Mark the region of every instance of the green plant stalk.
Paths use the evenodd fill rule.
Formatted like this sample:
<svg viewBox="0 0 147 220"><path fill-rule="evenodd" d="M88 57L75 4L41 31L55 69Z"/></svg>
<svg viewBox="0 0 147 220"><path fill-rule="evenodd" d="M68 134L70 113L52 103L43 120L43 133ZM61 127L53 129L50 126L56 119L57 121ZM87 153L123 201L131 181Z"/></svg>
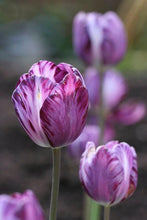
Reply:
<svg viewBox="0 0 147 220"><path fill-rule="evenodd" d="M49 220L56 220L57 212L58 195L59 189L60 172L60 150L62 149L58 148L54 148L52 149L53 157L53 165L52 182L52 187L51 196L50 209Z"/></svg>
<svg viewBox="0 0 147 220"><path fill-rule="evenodd" d="M100 98L99 113L98 122L100 129L100 138L99 145L105 144L104 143L104 138L105 122L105 115L103 97L103 77L104 79L103 74L104 76L103 71L103 69L101 65L100 72Z"/></svg>
<svg viewBox="0 0 147 220"><path fill-rule="evenodd" d="M103 67L101 66L98 67L96 64L95 67L99 70L100 74L100 100L99 111L98 120L98 124L100 128L100 140L99 145L102 145L104 142L104 137L105 121L104 107L103 98ZM86 203L85 214L84 219L87 220L98 220L100 219L101 209L100 205L93 200L91 199L87 196L86 199Z"/></svg>
<svg viewBox="0 0 147 220"><path fill-rule="evenodd" d="M110 206L105 206L104 209L104 220L109 220L110 218Z"/></svg>

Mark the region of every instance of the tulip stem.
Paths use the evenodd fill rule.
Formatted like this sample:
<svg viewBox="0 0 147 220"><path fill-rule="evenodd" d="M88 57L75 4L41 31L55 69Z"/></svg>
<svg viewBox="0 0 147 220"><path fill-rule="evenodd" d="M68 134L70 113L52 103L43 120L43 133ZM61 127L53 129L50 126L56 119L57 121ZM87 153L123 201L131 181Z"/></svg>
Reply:
<svg viewBox="0 0 147 220"><path fill-rule="evenodd" d="M103 77L104 79L103 69L101 65L100 70L100 103L99 108L100 108L98 120L99 120L100 132L100 145L104 144L104 137L105 121L104 110L103 95Z"/></svg>
<svg viewBox="0 0 147 220"><path fill-rule="evenodd" d="M49 220L56 220L57 212L57 208L58 196L59 188L60 172L60 148L54 148L52 149L53 155L53 164L52 183L51 200L50 207L50 211Z"/></svg>
<svg viewBox="0 0 147 220"><path fill-rule="evenodd" d="M104 220L109 220L110 218L110 206L105 206L104 209Z"/></svg>

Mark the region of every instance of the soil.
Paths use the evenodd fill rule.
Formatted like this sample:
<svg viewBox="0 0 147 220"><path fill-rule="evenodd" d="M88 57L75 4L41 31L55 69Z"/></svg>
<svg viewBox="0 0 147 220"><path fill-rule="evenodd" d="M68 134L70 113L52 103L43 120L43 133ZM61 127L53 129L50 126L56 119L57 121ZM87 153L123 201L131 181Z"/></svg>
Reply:
<svg viewBox="0 0 147 220"><path fill-rule="evenodd" d="M22 192L28 189L32 189L35 193L39 200L47 218L48 216L50 199L51 185L52 157L51 149L43 148L35 145L26 134L20 125L16 117L11 101L11 95L18 78L15 74L10 77L10 73L1 70L0 93L0 101L1 105L0 110L0 159L1 163L0 182L0 193L2 194L6 193L9 194L17 191ZM138 154L139 178L138 186L136 191L132 197L116 206L111 209L111 219L116 220L143 220L147 219L147 140L147 117L135 126L130 126L126 127L122 126L117 126L117 135L116 139L127 142L131 145L135 147ZM58 219L63 220L81 220L83 215L83 190L80 184L78 176L78 163L72 161L67 152L66 149L62 149L62 158L60 190L58 209ZM130 88L129 97L137 97L147 102L147 94L146 90L147 86L147 77L132 76L128 80Z"/></svg>

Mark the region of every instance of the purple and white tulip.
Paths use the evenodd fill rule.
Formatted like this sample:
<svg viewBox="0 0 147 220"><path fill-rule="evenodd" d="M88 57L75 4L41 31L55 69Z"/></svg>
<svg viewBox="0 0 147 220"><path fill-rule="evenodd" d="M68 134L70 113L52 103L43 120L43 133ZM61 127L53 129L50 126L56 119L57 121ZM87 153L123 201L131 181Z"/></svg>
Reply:
<svg viewBox="0 0 147 220"><path fill-rule="evenodd" d="M96 125L92 124L90 125L86 125L79 137L73 142L71 144L67 149L69 154L70 155L72 159L77 160L79 161L83 152L84 152L86 145L87 142L90 141L94 142L97 147L99 144L100 132L100 128ZM113 128L109 126L106 125L104 135L104 143L105 143L113 139L114 137L114 133L115 133Z"/></svg>
<svg viewBox="0 0 147 220"><path fill-rule="evenodd" d="M122 59L126 52L127 44L127 38L125 29L123 24L121 20L115 12L109 12L102 14L95 12L86 13L84 12L79 12L75 17L73 23L73 42L75 51L80 58L89 65L99 62L105 64L116 64Z"/></svg>
<svg viewBox="0 0 147 220"><path fill-rule="evenodd" d="M42 208L40 206L36 197L32 191L31 190L27 190L22 194L18 193L14 193L14 194L10 196L8 195L0 195L0 219L3 220L45 220Z"/></svg>
<svg viewBox="0 0 147 220"><path fill-rule="evenodd" d="M101 204L105 206L111 206L116 204L122 201L133 194L136 188L137 184L138 177L137 170L137 156L134 148L129 146L127 143L123 142L119 143L118 141L110 141L106 145L100 146L96 148L94 142L88 142L85 150L82 156L80 163L80 171L79 169L80 180L86 191L89 196L96 201Z"/></svg>
<svg viewBox="0 0 147 220"><path fill-rule="evenodd" d="M83 80L82 76L79 71L70 64L62 63L55 65L54 63L47 61L41 61L34 64L28 72L27 74L23 74L20 78L17 84L12 96L12 100L14 104L16 113L21 124L27 133L33 141L37 144L41 146L50 147L59 147L67 145L74 141L80 134L85 126L87 114L88 104L88 93Z"/></svg>

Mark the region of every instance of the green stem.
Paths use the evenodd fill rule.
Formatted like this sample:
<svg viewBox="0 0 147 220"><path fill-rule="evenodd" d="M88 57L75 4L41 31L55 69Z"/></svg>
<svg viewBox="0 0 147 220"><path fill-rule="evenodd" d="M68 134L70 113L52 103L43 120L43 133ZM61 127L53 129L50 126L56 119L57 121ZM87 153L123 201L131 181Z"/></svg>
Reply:
<svg viewBox="0 0 147 220"><path fill-rule="evenodd" d="M96 220L100 219L100 212L101 210L100 205L93 200L91 200L91 208L90 212L91 210L90 215L90 219L92 220L96 219Z"/></svg>
<svg viewBox="0 0 147 220"><path fill-rule="evenodd" d="M53 155L53 166L52 183L51 200L50 207L50 211L49 220L56 220L57 210L58 195L59 189L60 172L60 148L54 148L52 149Z"/></svg>
<svg viewBox="0 0 147 220"><path fill-rule="evenodd" d="M84 194L84 220L89 220L90 219L90 215L91 201L90 197L86 194Z"/></svg>
<svg viewBox="0 0 147 220"><path fill-rule="evenodd" d="M93 200L88 196L85 194L85 207L84 220L91 220L89 219L94 220L98 220L100 215L100 206Z"/></svg>
<svg viewBox="0 0 147 220"><path fill-rule="evenodd" d="M100 140L99 144L101 145L104 144L104 137L105 121L104 107L103 96L103 80L104 76L102 67L100 69L100 101L99 110L100 108L99 114L99 118L100 134Z"/></svg>
<svg viewBox="0 0 147 220"><path fill-rule="evenodd" d="M104 209L104 220L109 220L110 218L110 206L105 206Z"/></svg>

